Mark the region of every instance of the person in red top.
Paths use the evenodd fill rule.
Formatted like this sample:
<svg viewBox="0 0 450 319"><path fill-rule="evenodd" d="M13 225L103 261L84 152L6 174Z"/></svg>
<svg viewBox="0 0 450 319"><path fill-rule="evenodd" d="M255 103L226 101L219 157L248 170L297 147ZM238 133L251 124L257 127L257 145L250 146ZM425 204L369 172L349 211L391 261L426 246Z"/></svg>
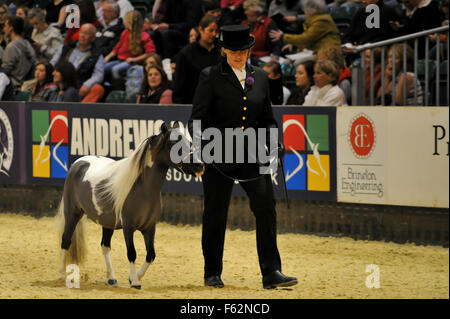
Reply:
<svg viewBox="0 0 450 319"><path fill-rule="evenodd" d="M272 42L269 37L269 32L272 30L278 30L278 29L274 21L265 14L265 4L257 0L244 0L243 5L247 19L242 22L243 25L248 25L250 28L252 36L254 36L256 41L251 53L251 57L254 59L260 58L266 56L271 56L271 61L277 62L278 58L281 54L281 42L279 41Z"/></svg>
<svg viewBox="0 0 450 319"><path fill-rule="evenodd" d="M111 73L113 80L120 79L132 64L143 64L146 58L152 53L156 52L154 44L149 34L142 31L143 25L143 19L141 15L136 9L126 14L124 24L126 29L122 33L119 41L111 52L105 58L105 76ZM111 61L114 58L118 59Z"/></svg>

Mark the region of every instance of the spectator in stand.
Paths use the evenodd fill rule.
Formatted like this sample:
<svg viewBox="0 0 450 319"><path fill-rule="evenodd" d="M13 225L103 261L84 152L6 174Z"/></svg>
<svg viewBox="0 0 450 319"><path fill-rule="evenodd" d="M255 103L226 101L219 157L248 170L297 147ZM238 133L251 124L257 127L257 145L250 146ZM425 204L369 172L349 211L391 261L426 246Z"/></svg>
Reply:
<svg viewBox="0 0 450 319"><path fill-rule="evenodd" d="M223 19L224 25L236 24L240 24L246 17L244 12L243 5L244 0L221 0L220 5L222 9L223 15Z"/></svg>
<svg viewBox="0 0 450 319"><path fill-rule="evenodd" d="M120 16L120 8L115 0L106 0L102 7L103 23L101 26L97 27L96 40L95 44L101 52L104 57L111 53L113 49L119 41L122 33L125 29L122 18Z"/></svg>
<svg viewBox="0 0 450 319"><path fill-rule="evenodd" d="M307 62L300 63L297 67L295 76L296 82L296 89L293 90L287 102L287 105L296 105L300 106L304 104L305 98L314 82L313 76L314 72L314 61L305 61Z"/></svg>
<svg viewBox="0 0 450 319"><path fill-rule="evenodd" d="M383 0L363 0L362 2L364 6L359 9L355 14L350 25L343 38L343 42L354 45L358 45L368 43L372 43L396 37L396 33L392 27L391 24L396 21L401 21L401 18L393 8L384 4ZM369 27L367 24L367 20L371 21L374 20L367 17L374 14L370 10L366 12L366 8L370 5L378 5L380 12L379 17L379 27ZM352 52L352 47L349 46L345 49L349 52Z"/></svg>
<svg viewBox="0 0 450 319"><path fill-rule="evenodd" d="M122 33L119 41L111 52L105 58L105 76L109 75L110 72L112 76L112 81L120 81L132 64L143 64L149 54L155 52L155 47L149 34L142 31L143 23L143 19L139 11L134 10L127 13L124 21L125 29ZM111 61L112 59L117 57L117 60Z"/></svg>
<svg viewBox="0 0 450 319"><path fill-rule="evenodd" d="M0 65L0 100L3 101L13 101L14 99L14 89L11 81L7 75L4 71Z"/></svg>
<svg viewBox="0 0 450 319"><path fill-rule="evenodd" d="M339 78L339 71L337 66L334 62L327 60L315 62L314 71L314 84L306 96L303 106L342 106L347 105L343 91L336 85Z"/></svg>
<svg viewBox="0 0 450 319"><path fill-rule="evenodd" d="M81 25L89 23L94 25L96 28L101 25L97 18L94 3L90 0L76 0L76 4L79 8L80 19L79 24ZM72 42L78 40L80 29L81 28L73 27L68 29L64 42L65 43Z"/></svg>
<svg viewBox="0 0 450 319"><path fill-rule="evenodd" d="M16 12L16 16L21 17L24 21L24 30L22 35L24 39L27 39L31 44L32 42L31 36L33 31L33 27L30 23L28 17L29 8L22 6L21 6L17 8Z"/></svg>
<svg viewBox="0 0 450 319"><path fill-rule="evenodd" d="M297 47L298 51L301 51L306 48L315 52L316 53L322 48L328 46L341 47L340 33L333 20L328 12L328 8L324 0L306 0L304 4L304 10L306 15L306 19L304 25L304 32L301 34L285 34L281 31L271 31L270 34L272 41L279 41L280 39L286 44L290 44ZM292 50L291 46L288 50Z"/></svg>
<svg viewBox="0 0 450 319"><path fill-rule="evenodd" d="M166 74L162 68L157 65L153 65L145 70L145 75L142 84L141 92L137 100L136 104L163 104L167 105L172 104L172 93L171 86Z"/></svg>
<svg viewBox="0 0 450 319"><path fill-rule="evenodd" d="M224 25L230 24L231 22L226 20L226 16L222 13L222 11L219 0L204 0L202 6L204 15L210 15L216 18L219 28Z"/></svg>
<svg viewBox="0 0 450 319"><path fill-rule="evenodd" d="M404 106L418 106L423 105L423 91L420 82L414 73L414 51L410 46L406 44L407 59L406 62L407 67L406 78L403 69L404 62L403 57L404 44L397 44L395 47L395 62L393 59L393 48L391 47L388 53L388 63L385 69L384 77L383 81L384 85L385 101L385 105L391 105L394 98L395 100L393 105ZM393 85L393 68L394 62L396 71L395 78L395 94L392 93ZM381 97L382 91L380 86L377 93L377 104L381 104ZM417 101L414 100L414 85L417 90ZM405 80L406 82L406 97L403 95L404 85Z"/></svg>
<svg viewBox="0 0 450 319"><path fill-rule="evenodd" d="M7 36L5 34L3 28L5 24L6 21L10 15L10 11L8 6L5 4L0 3L0 47L3 49L5 49L8 42Z"/></svg>
<svg viewBox="0 0 450 319"><path fill-rule="evenodd" d="M436 59L436 54L439 50L441 56L441 60L445 60L447 56L448 45L447 40L448 42L448 34L444 33L439 34L440 46L438 50L437 44L433 46L430 51L429 58L432 59ZM440 9L441 11L441 26L445 26L449 25L449 0L442 0L442 5ZM429 35L430 40L434 43L437 41L438 34L437 33Z"/></svg>
<svg viewBox="0 0 450 319"><path fill-rule="evenodd" d="M273 105L286 105L287 101L291 94L291 92L284 85L284 81L282 73L281 65L277 62L272 61L264 64L263 69L268 75L269 88L271 101Z"/></svg>
<svg viewBox="0 0 450 319"><path fill-rule="evenodd" d="M339 86L344 93L348 104L351 99L351 80L352 74L349 68L345 65L345 61L342 53L342 49L333 46L331 47L326 47L319 50L317 54L317 61L324 60L329 60L333 62L338 66L339 72L339 77L337 85Z"/></svg>
<svg viewBox="0 0 450 319"><path fill-rule="evenodd" d="M266 11L265 4L259 0L244 0L243 6L247 19L241 23L250 27L250 33L254 36L256 41L251 53L251 57L255 59L270 56L272 61L278 61L278 59L281 54L281 41L271 41L269 37L269 32L277 32L279 31L274 21L266 15Z"/></svg>
<svg viewBox="0 0 450 319"><path fill-rule="evenodd" d="M104 93L104 88L99 84L103 83L104 75L104 58L100 51L94 45L96 29L94 25L90 24L83 24L80 29L80 33L78 41L65 44L55 55L50 62L52 65L56 65L60 60L66 60L72 63L75 68L80 98L81 97L83 103L94 103L99 101L102 97Z"/></svg>
<svg viewBox="0 0 450 319"><path fill-rule="evenodd" d="M42 101L48 101L53 92L57 91L57 87L55 83L53 83L53 66L49 62L45 61L40 61L36 66L34 74L35 76L33 80L28 81L24 82L22 86L21 91L30 91L30 96L29 101L35 102Z"/></svg>
<svg viewBox="0 0 450 319"><path fill-rule="evenodd" d="M157 52L161 55L163 59L168 58L172 59L187 43L188 36L190 29L198 24L202 16L202 0L163 0L163 13L162 22L151 25L151 36L155 44Z"/></svg>
<svg viewBox="0 0 450 319"><path fill-rule="evenodd" d="M50 95L48 101L57 102L80 102L79 90L77 88L77 79L75 67L71 63L67 61L62 60L56 64L55 68L53 72L53 82L57 85L58 89Z"/></svg>
<svg viewBox="0 0 450 319"><path fill-rule="evenodd" d="M194 42L182 49L178 56L176 63L176 68L174 76L174 88L173 97L174 103L181 104L191 104L193 100L199 77L201 71L206 67L218 64L221 58L220 52L215 43L216 36L218 31L218 27L216 19L211 16L207 15L202 18L198 27L200 34L200 38L198 42Z"/></svg>
<svg viewBox="0 0 450 319"><path fill-rule="evenodd" d="M434 28L439 27L441 23L439 18L441 14L440 14L437 1L429 0L403 0L406 10L406 18L403 23L395 22L395 28L399 30L399 35L406 35ZM420 37L418 43L418 59L424 59L425 55L425 37ZM414 39L409 43L412 47L414 44Z"/></svg>
<svg viewBox="0 0 450 319"><path fill-rule="evenodd" d="M301 22L303 22L301 18L304 14L302 9L300 0L273 0L270 4L268 12L268 16L275 20L276 23L280 30L286 33L291 33L296 34L302 32ZM279 16L279 19L273 18Z"/></svg>
<svg viewBox="0 0 450 319"><path fill-rule="evenodd" d="M150 53L148 57L146 58L144 67L147 72L148 72L150 66L156 65L163 69L163 65L162 60L159 54L155 53Z"/></svg>
<svg viewBox="0 0 450 319"><path fill-rule="evenodd" d="M46 16L46 20L49 25L55 24L58 28L64 27L65 19L66 15L65 8L67 5L74 4L74 0L52 0L54 1L49 1L46 7L45 6Z"/></svg>
<svg viewBox="0 0 450 319"><path fill-rule="evenodd" d="M196 42L200 39L200 34L197 27L192 27L189 33L189 44Z"/></svg>
<svg viewBox="0 0 450 319"><path fill-rule="evenodd" d="M33 41L32 45L36 53L37 59L44 59L50 60L57 51L61 48L63 44L63 40L60 31L56 28L48 25L46 21L45 14L45 10L38 8L32 8L27 15L31 25L34 27L31 37Z"/></svg>
<svg viewBox="0 0 450 319"><path fill-rule="evenodd" d="M101 24L104 24L104 17L103 13L104 7L106 3L110 3L112 2L118 5L119 9L119 15L122 20L124 20L126 13L127 13L134 10L134 8L132 4L127 0L112 0L114 1L106 0L99 0L94 3L95 7L96 13L97 18Z"/></svg>
<svg viewBox="0 0 450 319"><path fill-rule="evenodd" d="M34 50L28 41L21 36L24 26L24 22L22 18L15 16L10 16L6 21L3 29L6 36L10 37L11 41L6 47L3 54L1 67L11 80L15 90L19 90L24 81L30 78L33 68L36 64L35 54Z"/></svg>
<svg viewBox="0 0 450 319"><path fill-rule="evenodd" d="M373 78L374 80L372 85L370 73L371 55L371 50L367 49L365 53L364 67L366 71L365 73L366 87L365 85L366 100L366 104L369 104L370 100L370 90L373 85L374 98L376 96L379 88L381 84L381 71L382 67L381 63L382 51L380 47L372 49L373 53Z"/></svg>

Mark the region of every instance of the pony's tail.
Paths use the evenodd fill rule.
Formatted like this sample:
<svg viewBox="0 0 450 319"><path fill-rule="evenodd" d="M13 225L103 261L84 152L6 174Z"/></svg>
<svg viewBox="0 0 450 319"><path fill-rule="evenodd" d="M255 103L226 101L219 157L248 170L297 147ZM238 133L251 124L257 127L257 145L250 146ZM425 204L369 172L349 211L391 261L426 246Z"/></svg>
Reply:
<svg viewBox="0 0 450 319"><path fill-rule="evenodd" d="M73 264L80 265L86 260L87 250L87 246L85 236L85 224L86 218L84 215L77 224L74 232L71 239L71 243L65 257L65 264ZM65 201L61 200L56 217L57 229L58 230L59 246L61 249L62 238L64 231L66 222L64 212L64 202Z"/></svg>

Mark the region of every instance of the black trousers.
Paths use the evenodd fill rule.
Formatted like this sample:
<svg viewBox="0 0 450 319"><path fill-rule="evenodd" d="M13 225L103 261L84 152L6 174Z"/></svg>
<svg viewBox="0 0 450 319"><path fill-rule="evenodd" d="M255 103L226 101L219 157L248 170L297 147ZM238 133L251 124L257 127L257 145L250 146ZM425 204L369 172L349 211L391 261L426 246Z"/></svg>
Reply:
<svg viewBox="0 0 450 319"><path fill-rule="evenodd" d="M205 278L214 275L221 275L223 266L222 262L228 209L234 181L226 177L215 168L210 165L206 165L205 173L202 177L204 192L204 206L202 236L202 246L205 263ZM261 272L263 276L277 270L281 271L281 261L277 246L277 230L275 202L272 185L271 177L268 173L261 178L251 181L240 183L249 198L250 207L256 219L257 250Z"/></svg>

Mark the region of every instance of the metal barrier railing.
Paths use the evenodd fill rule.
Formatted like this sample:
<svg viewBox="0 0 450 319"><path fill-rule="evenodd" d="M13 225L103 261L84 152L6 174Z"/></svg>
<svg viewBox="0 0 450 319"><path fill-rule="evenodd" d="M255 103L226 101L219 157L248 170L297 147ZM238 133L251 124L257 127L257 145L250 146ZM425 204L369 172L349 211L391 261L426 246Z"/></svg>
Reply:
<svg viewBox="0 0 450 319"><path fill-rule="evenodd" d="M381 48L381 103L377 103L385 106L385 85L384 81L386 62L386 47L392 46L392 58L394 62L396 58L395 45L403 45L403 61L402 70L405 75L407 71L407 41L414 40L414 73L418 78L418 53L419 39L424 37L425 41L424 78L424 106L429 106L433 102L434 105L440 105L441 81L440 77L441 73L440 52L440 35L447 34L446 65L446 101L448 104L449 98L449 72L448 67L450 42L449 35L449 25L424 31L374 43L369 43L355 47L353 52L361 55L361 63L359 67L352 67L352 105L375 105L375 96L374 87L372 84L368 96L366 100L366 82L365 77L366 69L364 55L366 50L370 50L370 66L369 70L370 76L370 83L374 84L374 54L373 49L377 48ZM435 61L435 97L434 101L430 101L431 94L429 94L430 90L430 40L428 36L437 33L436 46L437 49ZM396 66L393 62L392 77L392 98L391 105L395 105L396 77ZM414 84L414 104L418 106L418 87ZM403 103L407 97L407 81L403 81Z"/></svg>

